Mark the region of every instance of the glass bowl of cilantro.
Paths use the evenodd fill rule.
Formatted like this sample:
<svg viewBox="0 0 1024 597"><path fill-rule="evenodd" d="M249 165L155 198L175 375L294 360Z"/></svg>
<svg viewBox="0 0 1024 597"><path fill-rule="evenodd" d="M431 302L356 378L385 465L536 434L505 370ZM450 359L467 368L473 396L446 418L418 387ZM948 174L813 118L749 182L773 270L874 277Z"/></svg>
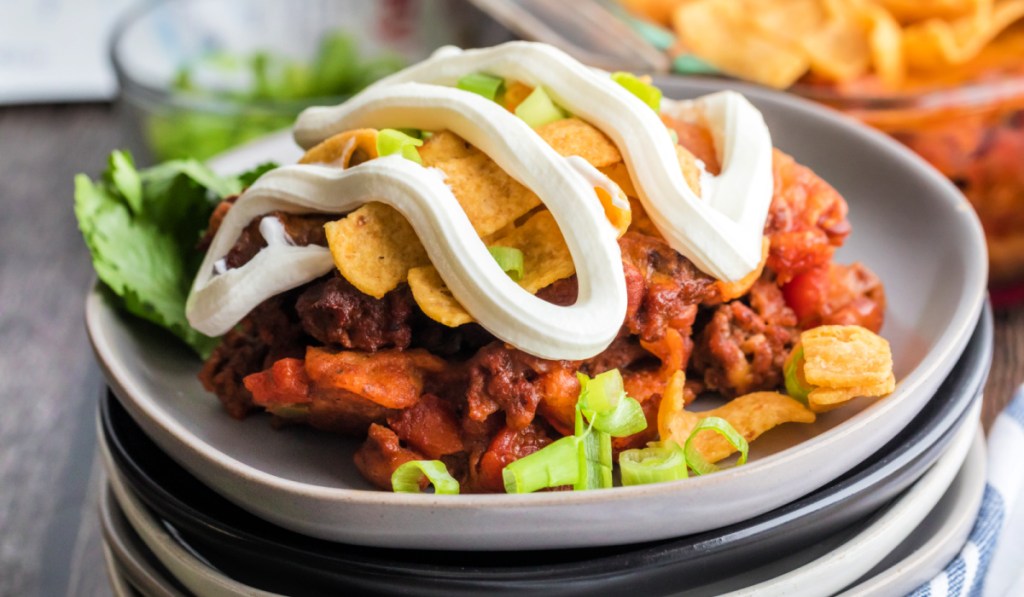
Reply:
<svg viewBox="0 0 1024 597"><path fill-rule="evenodd" d="M378 79L428 56L431 51L445 44L480 45L492 40L474 40L487 30L486 19L464 2L453 0L176 0L147 4L123 20L112 37L111 57L121 88L121 103L143 161L188 158L204 159L265 134L290 126L298 112L307 106L337 104Z"/></svg>

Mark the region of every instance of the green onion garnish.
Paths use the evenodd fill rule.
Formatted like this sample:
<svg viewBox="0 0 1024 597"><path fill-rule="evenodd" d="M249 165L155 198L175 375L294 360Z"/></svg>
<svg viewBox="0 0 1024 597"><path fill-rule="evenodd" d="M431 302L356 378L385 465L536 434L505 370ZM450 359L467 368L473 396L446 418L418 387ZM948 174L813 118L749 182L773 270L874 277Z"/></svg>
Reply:
<svg viewBox="0 0 1024 597"><path fill-rule="evenodd" d="M598 375L591 379L585 375L576 373L582 387L577 407L593 425L594 429L616 437L624 437L644 430L647 426L646 417L640 404L625 393L622 377L618 370L614 369Z"/></svg>
<svg viewBox="0 0 1024 597"><path fill-rule="evenodd" d="M608 412L614 410L625 395L623 380L621 375L617 368L597 375L591 378L581 373L577 373L577 378L580 382L581 388L578 404L584 412Z"/></svg>
<svg viewBox="0 0 1024 597"><path fill-rule="evenodd" d="M504 82L503 78L496 77L482 73L472 73L460 78L457 83L457 88L477 94L489 100L494 101L502 89Z"/></svg>
<svg viewBox="0 0 1024 597"><path fill-rule="evenodd" d="M547 93L542 87L538 86L515 109L515 114L532 128L537 128L545 124L566 118L567 114L553 102Z"/></svg>
<svg viewBox="0 0 1024 597"><path fill-rule="evenodd" d="M425 477L434 488L434 493L440 495L452 495L459 494L459 483L449 473L444 463L438 460L420 460L406 462L398 467L393 473L391 479L393 491L397 493L421 493L420 483Z"/></svg>
<svg viewBox="0 0 1024 597"><path fill-rule="evenodd" d="M656 112L660 112L660 103L662 96L661 90L654 86L641 80L633 74L626 72L616 72L611 75L612 80L622 86L644 102Z"/></svg>
<svg viewBox="0 0 1024 597"><path fill-rule="evenodd" d="M504 467L502 474L506 493L530 493L544 488L576 484L579 474L577 459L579 439L575 435L564 437L531 454L510 463Z"/></svg>
<svg viewBox="0 0 1024 597"><path fill-rule="evenodd" d="M611 446L611 438L609 434L598 430L587 424L583 414L577 403L575 426L575 435L579 440L577 451L578 478L574 485L574 490L585 490L607 488L612 487L612 470L613 464Z"/></svg>
<svg viewBox="0 0 1024 597"><path fill-rule="evenodd" d="M395 129L404 134L415 139L424 139L424 131L420 129L412 128L401 128Z"/></svg>
<svg viewBox="0 0 1024 597"><path fill-rule="evenodd" d="M638 433L647 428L647 420L641 404L630 396L624 396L615 409L609 412L595 414L593 421L594 428L615 437L624 437Z"/></svg>
<svg viewBox="0 0 1024 597"><path fill-rule="evenodd" d="M512 247L502 246L490 246L488 250L501 269L507 273L512 280L517 281L522 279L524 272L524 254L520 249Z"/></svg>
<svg viewBox="0 0 1024 597"><path fill-rule="evenodd" d="M803 369L805 361L802 344L798 344L792 351L784 363L784 372L786 392L791 397L807 405L809 392L815 388L805 380Z"/></svg>
<svg viewBox="0 0 1024 597"><path fill-rule="evenodd" d="M726 420L718 417L708 417L701 420L695 427L685 442L684 455L688 465L699 475L703 475L720 470L715 464L707 462L696 448L694 440L698 433L707 430L715 431L727 439L732 446L740 452L740 456L735 466L740 466L746 462L749 448L748 443Z"/></svg>
<svg viewBox="0 0 1024 597"><path fill-rule="evenodd" d="M506 465L502 472L506 493L524 493L550 487L572 485L575 490L612 488L613 463L611 437L624 437L641 431L648 426L641 405L625 393L621 376L617 369L592 378L580 373L576 373L582 387L576 404L574 434L560 439L532 454Z"/></svg>
<svg viewBox="0 0 1024 597"><path fill-rule="evenodd" d="M683 451L673 441L666 445L651 444L645 449L632 449L621 452L619 456L619 461L622 483L625 486L665 482L681 479L688 477L687 464Z"/></svg>
<svg viewBox="0 0 1024 597"><path fill-rule="evenodd" d="M382 157L394 154L399 154L403 157L422 165L422 161L416 148L423 144L422 140L411 136L399 130L393 129L383 129L378 132L377 141L377 151L379 156Z"/></svg>

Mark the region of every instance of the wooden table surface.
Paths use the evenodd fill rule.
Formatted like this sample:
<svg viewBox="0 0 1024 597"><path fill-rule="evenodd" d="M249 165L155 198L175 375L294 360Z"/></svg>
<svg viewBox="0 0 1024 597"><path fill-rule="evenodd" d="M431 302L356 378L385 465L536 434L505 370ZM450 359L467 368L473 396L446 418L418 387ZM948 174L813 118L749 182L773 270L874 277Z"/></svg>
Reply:
<svg viewBox="0 0 1024 597"><path fill-rule="evenodd" d="M82 321L83 296L93 273L72 213L72 179L77 172L99 173L109 151L128 142L116 110L107 105L0 107L0 311L0 458L0 596L110 595L101 557L95 502L101 484L97 462L94 419L101 378L90 351ZM1024 313L1023 309L996 315L994 362L987 388L984 419L987 426L1024 378Z"/></svg>

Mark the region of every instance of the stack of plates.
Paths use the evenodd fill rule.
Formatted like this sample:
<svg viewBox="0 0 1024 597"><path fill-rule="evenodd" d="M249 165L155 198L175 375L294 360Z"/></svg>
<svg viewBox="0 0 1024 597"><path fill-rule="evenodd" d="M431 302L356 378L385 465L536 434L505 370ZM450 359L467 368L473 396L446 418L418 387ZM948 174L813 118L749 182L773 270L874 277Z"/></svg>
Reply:
<svg viewBox="0 0 1024 597"><path fill-rule="evenodd" d="M676 482L591 492L458 496L402 495L370 490L351 465L352 442L304 429L273 430L259 416L240 423L227 417L197 382L198 361L147 325L116 312L98 289L87 298L86 319L93 345L110 387L100 398L99 433L109 480L101 511L113 587L121 594L173 595L332 594L478 594L485 591L530 590L559 595L634 592L642 594L720 594L732 591L818 595L849 591L860 594L901 594L937 573L964 541L979 508L985 476L984 448L977 426L981 395L991 359L992 316L984 308L984 241L973 215L949 184L891 141L799 100L745 88L764 113L778 145L834 183L850 202L854 233L839 260L868 262L886 282L889 298L885 334L892 343L899 386L894 394L881 400L864 400L824 415L814 425L782 427L755 442L748 465ZM273 137L225 157L217 165L229 171L268 159L289 160L296 151L284 137ZM687 97L715 90L717 83L663 82L668 96ZM846 155L859 156L853 171Z"/></svg>

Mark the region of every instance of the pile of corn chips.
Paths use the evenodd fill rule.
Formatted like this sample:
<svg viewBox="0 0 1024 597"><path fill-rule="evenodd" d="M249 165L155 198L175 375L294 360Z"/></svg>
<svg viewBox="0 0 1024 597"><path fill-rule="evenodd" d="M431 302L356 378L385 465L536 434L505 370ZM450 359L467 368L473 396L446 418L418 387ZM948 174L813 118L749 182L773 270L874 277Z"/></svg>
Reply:
<svg viewBox="0 0 1024 597"><path fill-rule="evenodd" d="M439 169L483 242L489 246L511 247L522 251L524 266L519 285L531 294L575 273L572 258L553 217L533 192L516 181L489 157L448 130L430 136L418 150L424 166ZM395 208L379 203L369 203L325 227L328 243L339 272L360 291L378 299L404 282L409 284L415 300L426 315L450 328L474 321L452 295L430 261L412 226ZM538 134L562 155L578 155L600 169L616 174L622 170L622 157L615 145L601 132L581 120L569 117L537 128ZM325 163L345 168L376 157L376 129L363 129L341 133L313 148L300 160L304 163ZM615 201L602 189L595 189L595 200L600 201L611 224L623 234L632 219L624 196Z"/></svg>
<svg viewBox="0 0 1024 597"><path fill-rule="evenodd" d="M786 88L808 73L840 84L873 72L889 87L898 87L910 72L933 72L964 63L978 55L994 38L1024 16L1024 0L622 0L628 8L676 29L684 49L728 74L778 88Z"/></svg>

